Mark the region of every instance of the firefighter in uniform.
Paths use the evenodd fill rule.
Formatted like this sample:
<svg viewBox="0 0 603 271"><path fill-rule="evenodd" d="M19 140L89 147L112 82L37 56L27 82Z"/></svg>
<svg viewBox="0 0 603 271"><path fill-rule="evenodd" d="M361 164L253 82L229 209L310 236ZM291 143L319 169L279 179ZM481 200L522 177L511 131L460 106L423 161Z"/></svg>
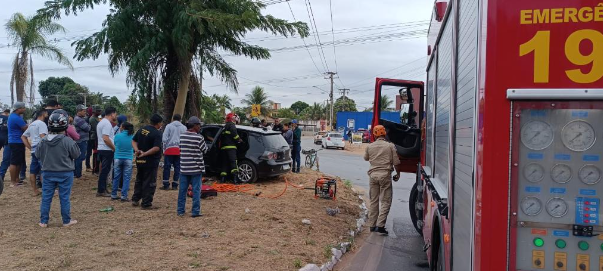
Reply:
<svg viewBox="0 0 603 271"><path fill-rule="evenodd" d="M237 154L237 143L242 141L237 133L236 124L238 121L238 116L233 113L229 113L226 117L224 129L220 138L220 144L221 160L222 169L220 175L222 183L228 180L233 180L236 184L238 177Z"/></svg>
<svg viewBox="0 0 603 271"><path fill-rule="evenodd" d="M374 142L367 146L364 156L365 160L370 162L370 168L368 172L370 180L370 188L369 192L370 198L368 223L371 232L377 232L387 235L388 233L385 227L386 222L390 209L392 201L392 179L391 175L394 170L400 163L394 144L386 141L386 131L383 125L378 125L373 128L373 134L375 138ZM394 182L398 180L400 176L400 172L396 169L396 174L393 178Z"/></svg>

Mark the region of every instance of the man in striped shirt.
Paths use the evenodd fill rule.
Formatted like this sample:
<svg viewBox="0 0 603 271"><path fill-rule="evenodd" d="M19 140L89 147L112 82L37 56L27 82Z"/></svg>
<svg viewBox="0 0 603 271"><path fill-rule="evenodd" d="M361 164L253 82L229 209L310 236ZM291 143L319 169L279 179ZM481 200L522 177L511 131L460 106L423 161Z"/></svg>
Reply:
<svg viewBox="0 0 603 271"><path fill-rule="evenodd" d="M200 200L201 194L201 183L202 175L205 171L203 154L208 150L203 136L199 134L201 127L201 120L194 116L188 119L187 126L188 130L180 135L180 182L177 209L177 215L181 217L184 216L187 193L189 185L191 185L193 194L192 217L198 217L202 216L201 211L201 204Z"/></svg>

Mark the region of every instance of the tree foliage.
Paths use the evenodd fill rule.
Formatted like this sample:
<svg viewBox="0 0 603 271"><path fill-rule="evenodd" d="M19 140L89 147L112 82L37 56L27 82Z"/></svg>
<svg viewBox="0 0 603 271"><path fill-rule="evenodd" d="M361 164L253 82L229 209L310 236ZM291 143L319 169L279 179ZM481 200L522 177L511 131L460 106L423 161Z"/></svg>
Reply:
<svg viewBox="0 0 603 271"><path fill-rule="evenodd" d="M259 1L245 0L155 0L135 1L113 0L54 0L46 2L46 7L38 12L42 16L50 18L59 18L64 14L76 14L84 10L93 8L97 5L109 3L112 8L100 31L82 40L75 42L77 60L94 59L108 53L110 70L115 73L126 66L129 80L135 91L147 96L160 81L164 97L164 115L169 119L173 112L184 113L184 104L197 110L199 103L210 101L206 98L201 98L202 80L205 75L215 76L236 92L238 88L237 71L221 56L223 52L259 60L270 58L270 53L266 48L246 43L243 39L246 33L256 30L287 36L298 34L304 37L308 35L308 26L302 22L289 22L261 13L266 6Z"/></svg>
<svg viewBox="0 0 603 271"><path fill-rule="evenodd" d="M256 85L250 93L246 94L244 99L240 101L248 107L248 113L251 113L251 105L260 105L261 109L261 115L266 116L270 114L273 103L268 97L267 93L265 91L262 87Z"/></svg>
<svg viewBox="0 0 603 271"><path fill-rule="evenodd" d="M335 101L334 105L334 109L335 113L340 112L357 112L357 109L356 104L354 100L349 98L350 97L344 97L342 96Z"/></svg>
<svg viewBox="0 0 603 271"><path fill-rule="evenodd" d="M25 101L26 97L26 85L29 84L29 94L30 102L33 102L35 95L33 64L32 55L38 55L55 61L70 68L73 68L70 61L64 54L60 48L55 45L48 43L47 37L58 32L65 32L65 29L59 24L52 21L51 18L41 16L27 17L20 13L15 13L8 21L5 26L7 32L12 45L18 49L13 62L11 79L10 83L11 99L11 103L14 103L14 97L16 93L17 101Z"/></svg>
<svg viewBox="0 0 603 271"><path fill-rule="evenodd" d="M301 114L304 110L310 106L310 105L302 101L298 101L294 103L293 103L290 108L292 110L296 113L294 114Z"/></svg>
<svg viewBox="0 0 603 271"><path fill-rule="evenodd" d="M318 120L325 119L327 114L327 108L323 104L317 103L315 101L315 103L304 110L301 114L302 118L309 120Z"/></svg>
<svg viewBox="0 0 603 271"><path fill-rule="evenodd" d="M395 110L391 107L394 103L394 102L390 97L385 95L381 95L380 97L380 101L379 103L381 111L393 111Z"/></svg>
<svg viewBox="0 0 603 271"><path fill-rule="evenodd" d="M114 96L113 97L105 96L102 93L90 91L87 87L77 83L69 77L50 77L45 80L41 81L38 86L38 91L43 99L42 104L44 104L50 100L56 100L60 102L65 110L71 114L75 114L75 109L77 105L86 103L87 106L95 105L99 105L103 108L107 106L112 106L116 107L119 113L123 113L127 112L127 108ZM84 95L80 94L86 94L86 99L84 99Z"/></svg>

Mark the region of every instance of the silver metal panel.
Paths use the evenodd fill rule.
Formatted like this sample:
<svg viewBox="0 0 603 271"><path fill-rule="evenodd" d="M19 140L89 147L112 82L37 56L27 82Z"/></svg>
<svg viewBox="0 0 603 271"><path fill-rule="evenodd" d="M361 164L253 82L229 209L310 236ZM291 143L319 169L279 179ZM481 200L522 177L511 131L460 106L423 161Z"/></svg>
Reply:
<svg viewBox="0 0 603 271"><path fill-rule="evenodd" d="M427 87L427 100L426 109L427 113L426 122L426 147L425 154L426 166L433 168L433 146L434 142L433 137L433 118L435 111L435 104L434 106L435 98L435 88L436 72L437 66L435 62L430 65L428 72ZM436 58L434 61L438 59Z"/></svg>
<svg viewBox="0 0 603 271"><path fill-rule="evenodd" d="M567 253L567 270L576 270L576 259L578 254L590 255L590 270L601 270L599 266L599 259L603 254L601 247L603 241L596 237L574 237L571 230L566 229L574 224L578 224L578 219L586 219L577 213L577 198L601 199L603 192L603 181L593 185L586 184L580 180L579 173L582 167L589 164L597 167L603 171L603 124L603 110L591 109L547 109L543 110L523 110L520 115L520 127L513 127L521 130L526 124L536 121L548 123L552 129L553 141L549 146L541 150L530 149L519 139L518 182L518 198L516 204L519 204L517 219L527 223L525 227L519 227L517 233L517 270L535 270L533 266L532 251L537 250L543 251L545 255L544 270L553 270L555 252ZM579 140L584 140L581 135L586 134L583 130L576 130L575 133L563 132L563 128L568 124L577 121L584 121L593 126L596 140L592 147L584 151L572 151L563 142L563 137ZM567 203L567 212L561 217L554 217L555 210L562 214L563 204L551 202L547 211L547 204L550 200L557 198ZM554 178L567 172L571 179L566 183L555 182ZM554 172L553 167L558 164L564 164L568 166L572 173L563 170ZM556 247L554 242L560 238L567 243L567 248L561 249ZM587 251L583 251L578 248L579 241L589 242L590 247ZM539 130L534 130L520 133L527 138L535 137ZM542 203L541 212L536 212L536 205L527 200L536 199ZM544 245L539 248L532 243L536 237L544 239ZM599 205L596 216L588 218L599 220L597 226L603 226L602 221L596 217L603 215ZM523 206L531 209L535 215L528 215L522 211L521 202L527 203ZM538 167L532 165L540 165L543 173L539 173ZM535 234L532 230L537 230Z"/></svg>
<svg viewBox="0 0 603 271"><path fill-rule="evenodd" d="M460 0L459 5L459 18L457 80L457 95L455 123L455 149L453 210L452 245L453 271L472 271L472 241L473 207L473 176L474 142L474 128L477 58L477 41L479 6L479 0Z"/></svg>
<svg viewBox="0 0 603 271"><path fill-rule="evenodd" d="M451 76L452 54L452 23L447 23L444 30L438 45L438 59L437 97L436 102L437 106L435 126L436 124L435 135L435 157L434 180L441 183L438 187L443 188L437 192L441 194L448 194L449 172L449 142L450 138L449 134L450 122Z"/></svg>
<svg viewBox="0 0 603 271"><path fill-rule="evenodd" d="M603 100L603 89L507 89L507 99L512 100Z"/></svg>

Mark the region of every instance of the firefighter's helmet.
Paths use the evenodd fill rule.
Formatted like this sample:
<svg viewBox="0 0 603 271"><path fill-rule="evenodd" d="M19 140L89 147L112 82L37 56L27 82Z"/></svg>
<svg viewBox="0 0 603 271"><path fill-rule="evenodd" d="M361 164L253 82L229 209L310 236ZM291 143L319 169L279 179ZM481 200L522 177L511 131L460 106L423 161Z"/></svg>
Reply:
<svg viewBox="0 0 603 271"><path fill-rule="evenodd" d="M378 125L373 128L373 134L375 137L375 138L379 137L384 136L386 135L386 131L384 126L382 125Z"/></svg>

